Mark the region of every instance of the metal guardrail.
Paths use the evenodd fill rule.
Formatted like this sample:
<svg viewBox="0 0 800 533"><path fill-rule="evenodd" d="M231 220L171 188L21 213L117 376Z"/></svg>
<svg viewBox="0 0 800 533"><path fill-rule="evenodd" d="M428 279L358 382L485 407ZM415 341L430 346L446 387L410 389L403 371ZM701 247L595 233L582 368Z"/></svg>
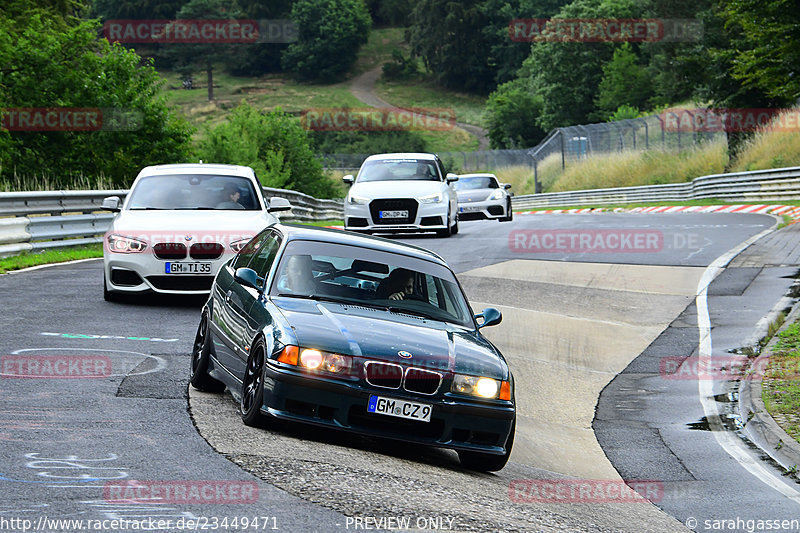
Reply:
<svg viewBox="0 0 800 533"><path fill-rule="evenodd" d="M512 198L513 209L528 209L569 206L598 205L610 205L657 202L683 202L695 200L714 199L723 201L753 203L800 200L800 167L785 168L703 176L686 183L588 190L536 194L516 196Z"/></svg>
<svg viewBox="0 0 800 533"><path fill-rule="evenodd" d="M103 198L115 195L124 198L128 190L109 191L60 191L0 193L0 257L15 255L21 252L102 242L102 237L114 217L113 213L102 211L100 207ZM734 202L757 203L800 199L800 167L703 176L687 183L563 192L515 196L512 200L514 209L530 209L566 206L626 204L657 202L681 202L693 200L712 199ZM282 221L308 221L338 219L343 217L343 199L324 200L294 191L281 189L263 188L266 198L276 196L288 199L294 205L291 211L276 214Z"/></svg>
<svg viewBox="0 0 800 533"><path fill-rule="evenodd" d="M105 191L68 191L12 192L0 193L0 258L23 252L100 243L115 214L101 209L102 200L109 196L126 197L128 190L109 190ZM291 222L304 222L322 220L341 219L343 215L343 199L318 199L299 192L281 189L263 188L265 198L280 197L288 199L293 206L290 211L275 213L280 220Z"/></svg>

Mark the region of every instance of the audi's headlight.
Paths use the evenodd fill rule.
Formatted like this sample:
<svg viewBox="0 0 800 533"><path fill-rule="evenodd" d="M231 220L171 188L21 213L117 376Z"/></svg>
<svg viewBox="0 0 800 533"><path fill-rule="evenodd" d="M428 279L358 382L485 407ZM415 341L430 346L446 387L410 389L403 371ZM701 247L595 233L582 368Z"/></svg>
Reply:
<svg viewBox="0 0 800 533"><path fill-rule="evenodd" d="M443 196L440 192L435 194L428 195L419 198L419 202L424 204L439 203L443 200Z"/></svg>
<svg viewBox="0 0 800 533"><path fill-rule="evenodd" d="M496 380L488 377L472 376L456 374L451 387L451 392L479 397L479 398L509 400L511 399L511 391L510 382Z"/></svg>
<svg viewBox="0 0 800 533"><path fill-rule="evenodd" d="M369 203L369 198L352 195L351 194L348 198L348 203L356 205L364 205L368 203Z"/></svg>
<svg viewBox="0 0 800 533"><path fill-rule="evenodd" d="M141 253L146 249L147 243L141 240L131 238L120 235L112 234L107 237L108 247L110 252L119 253Z"/></svg>
<svg viewBox="0 0 800 533"><path fill-rule="evenodd" d="M502 189L497 189L490 195L489 200L499 200L503 198L504 196L504 190Z"/></svg>

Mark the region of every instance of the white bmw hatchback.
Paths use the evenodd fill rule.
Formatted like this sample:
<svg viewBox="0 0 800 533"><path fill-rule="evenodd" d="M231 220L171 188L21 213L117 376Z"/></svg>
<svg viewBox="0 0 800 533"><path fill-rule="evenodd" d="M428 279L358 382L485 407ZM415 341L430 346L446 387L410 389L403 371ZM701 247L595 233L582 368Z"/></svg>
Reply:
<svg viewBox="0 0 800 533"><path fill-rule="evenodd" d="M420 153L389 153L369 156L364 162L355 178L350 174L342 179L351 186L344 203L345 229L367 233L382 232L417 232L434 231L440 236L447 237L458 232L458 202L456 193L451 184L459 178L454 174L446 174L442 162L436 154Z"/></svg>
<svg viewBox="0 0 800 533"><path fill-rule="evenodd" d="M117 213L104 237L104 298L112 302L123 294L161 293L166 294L207 294L220 267L266 226L278 220L271 212L288 210L292 207L285 198L273 198L266 203L259 183L251 167L200 163L150 166L141 170L124 202L118 197L107 197L103 203L103 208Z"/></svg>

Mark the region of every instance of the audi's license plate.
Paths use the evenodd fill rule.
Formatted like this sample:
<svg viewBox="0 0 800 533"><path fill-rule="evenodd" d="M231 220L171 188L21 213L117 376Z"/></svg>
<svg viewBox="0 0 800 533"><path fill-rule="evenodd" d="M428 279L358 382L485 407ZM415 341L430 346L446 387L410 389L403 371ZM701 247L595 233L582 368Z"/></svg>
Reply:
<svg viewBox="0 0 800 533"><path fill-rule="evenodd" d="M382 219L387 218L408 218L409 214L408 210L389 210L385 211L380 211L378 216Z"/></svg>
<svg viewBox="0 0 800 533"><path fill-rule="evenodd" d="M165 262L165 274L211 274L211 267L212 263L208 262Z"/></svg>
<svg viewBox="0 0 800 533"><path fill-rule="evenodd" d="M382 414L407 419L426 422L430 421L432 410L432 405L414 402L371 395L368 404L367 411L371 413Z"/></svg>

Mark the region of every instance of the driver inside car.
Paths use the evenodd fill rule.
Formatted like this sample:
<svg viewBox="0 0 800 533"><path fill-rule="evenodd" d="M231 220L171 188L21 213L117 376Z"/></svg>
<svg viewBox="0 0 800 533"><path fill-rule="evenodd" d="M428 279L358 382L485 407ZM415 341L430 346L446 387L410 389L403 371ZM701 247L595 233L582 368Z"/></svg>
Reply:
<svg viewBox="0 0 800 533"><path fill-rule="evenodd" d="M393 300L403 300L412 297L414 293L414 286L415 272L402 268L395 268L379 285L376 293L378 297Z"/></svg>

